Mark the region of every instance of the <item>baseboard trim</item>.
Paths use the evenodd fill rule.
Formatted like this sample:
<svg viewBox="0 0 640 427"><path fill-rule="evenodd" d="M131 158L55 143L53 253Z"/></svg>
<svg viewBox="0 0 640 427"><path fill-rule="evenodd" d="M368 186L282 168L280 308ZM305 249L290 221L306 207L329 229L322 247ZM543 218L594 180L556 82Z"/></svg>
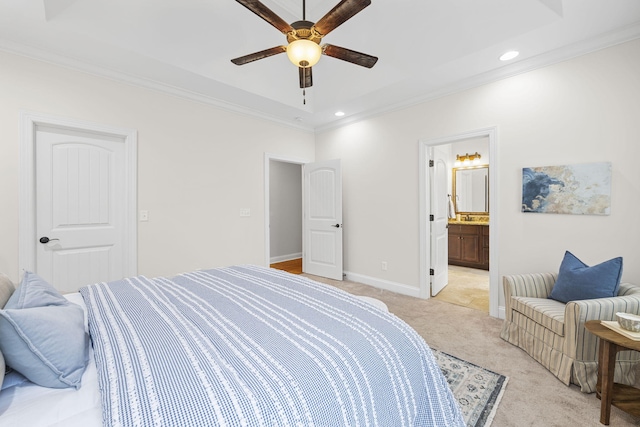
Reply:
<svg viewBox="0 0 640 427"><path fill-rule="evenodd" d="M405 284L385 280L346 271L344 271L346 281L347 280L372 286L376 288L382 289L405 295L419 298L419 289Z"/></svg>
<svg viewBox="0 0 640 427"><path fill-rule="evenodd" d="M302 252L298 253L284 255L273 257L270 258L270 264L271 264L288 261L296 259L302 258Z"/></svg>

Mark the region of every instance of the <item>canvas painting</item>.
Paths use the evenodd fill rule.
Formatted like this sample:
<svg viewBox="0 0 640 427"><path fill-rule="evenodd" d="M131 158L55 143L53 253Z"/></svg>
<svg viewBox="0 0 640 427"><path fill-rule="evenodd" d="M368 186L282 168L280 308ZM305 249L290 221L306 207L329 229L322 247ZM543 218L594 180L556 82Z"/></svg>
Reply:
<svg viewBox="0 0 640 427"><path fill-rule="evenodd" d="M611 185L611 162L605 162L584 164L523 168L522 183L522 212L567 214L594 215L610 215Z"/></svg>

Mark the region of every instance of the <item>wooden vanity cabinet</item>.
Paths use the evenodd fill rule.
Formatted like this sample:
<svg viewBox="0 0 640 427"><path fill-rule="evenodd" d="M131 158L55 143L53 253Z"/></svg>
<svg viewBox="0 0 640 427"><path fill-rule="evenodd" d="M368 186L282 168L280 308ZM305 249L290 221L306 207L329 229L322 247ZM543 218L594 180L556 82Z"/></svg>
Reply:
<svg viewBox="0 0 640 427"><path fill-rule="evenodd" d="M482 269L489 270L489 225L449 224L448 243L448 258L449 264Z"/></svg>
<svg viewBox="0 0 640 427"><path fill-rule="evenodd" d="M485 226L480 226L482 229L482 252L483 254L482 259L483 265L483 269L489 270L489 225Z"/></svg>

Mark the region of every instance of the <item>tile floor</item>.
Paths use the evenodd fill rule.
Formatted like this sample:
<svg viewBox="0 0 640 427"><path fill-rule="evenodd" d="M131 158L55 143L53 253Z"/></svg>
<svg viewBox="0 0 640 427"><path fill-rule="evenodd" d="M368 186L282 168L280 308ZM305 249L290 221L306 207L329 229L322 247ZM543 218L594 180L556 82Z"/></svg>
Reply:
<svg viewBox="0 0 640 427"><path fill-rule="evenodd" d="M438 300L486 312L489 313L489 271L464 267L449 265L449 281L447 286L437 295L434 298Z"/></svg>
<svg viewBox="0 0 640 427"><path fill-rule="evenodd" d="M449 266L449 280L448 285L434 298L441 301L458 305L482 311L489 313L489 271L457 266ZM296 259L275 264L271 264L271 268L281 269L294 274L302 274L302 259Z"/></svg>

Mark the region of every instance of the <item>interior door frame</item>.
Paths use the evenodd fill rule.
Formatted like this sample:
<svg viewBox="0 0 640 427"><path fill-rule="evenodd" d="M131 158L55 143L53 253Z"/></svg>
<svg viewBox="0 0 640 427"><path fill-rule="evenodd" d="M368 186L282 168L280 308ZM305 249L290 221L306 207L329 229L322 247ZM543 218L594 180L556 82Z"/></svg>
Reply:
<svg viewBox="0 0 640 427"><path fill-rule="evenodd" d="M453 135L432 139L419 141L419 190L420 196L419 211L420 224L419 228L420 238L419 258L420 262L420 285L419 296L427 300L430 296L430 287L429 272L431 255L430 251L429 236L428 211L430 204L430 192L428 182L428 147L453 143L474 138L487 137L489 141L489 157L491 172L489 176L489 192L491 196L489 202L490 221L489 246L490 279L489 300L489 314L494 317L504 318L504 309L499 307L500 288L499 283L499 234L500 226L498 204L499 199L498 178L500 174L498 161L498 146L497 142L498 134L497 126L493 126Z"/></svg>
<svg viewBox="0 0 640 427"><path fill-rule="evenodd" d="M270 265L270 160L294 164L302 166L307 163L313 162L313 160L284 156L272 153L265 152L264 155L264 215L265 245L265 262L264 266L269 267ZM304 201L304 184L302 188L301 200ZM299 179L303 180L302 173Z"/></svg>
<svg viewBox="0 0 640 427"><path fill-rule="evenodd" d="M126 193L124 197L125 208L124 235L126 240L123 246L123 265L125 277L137 275L137 130L115 127L96 123L60 117L52 115L22 111L20 115L20 164L19 221L19 262L20 276L26 271L34 271L36 266L36 210L35 161L36 127L40 125L108 136L122 139L125 145L125 181Z"/></svg>

